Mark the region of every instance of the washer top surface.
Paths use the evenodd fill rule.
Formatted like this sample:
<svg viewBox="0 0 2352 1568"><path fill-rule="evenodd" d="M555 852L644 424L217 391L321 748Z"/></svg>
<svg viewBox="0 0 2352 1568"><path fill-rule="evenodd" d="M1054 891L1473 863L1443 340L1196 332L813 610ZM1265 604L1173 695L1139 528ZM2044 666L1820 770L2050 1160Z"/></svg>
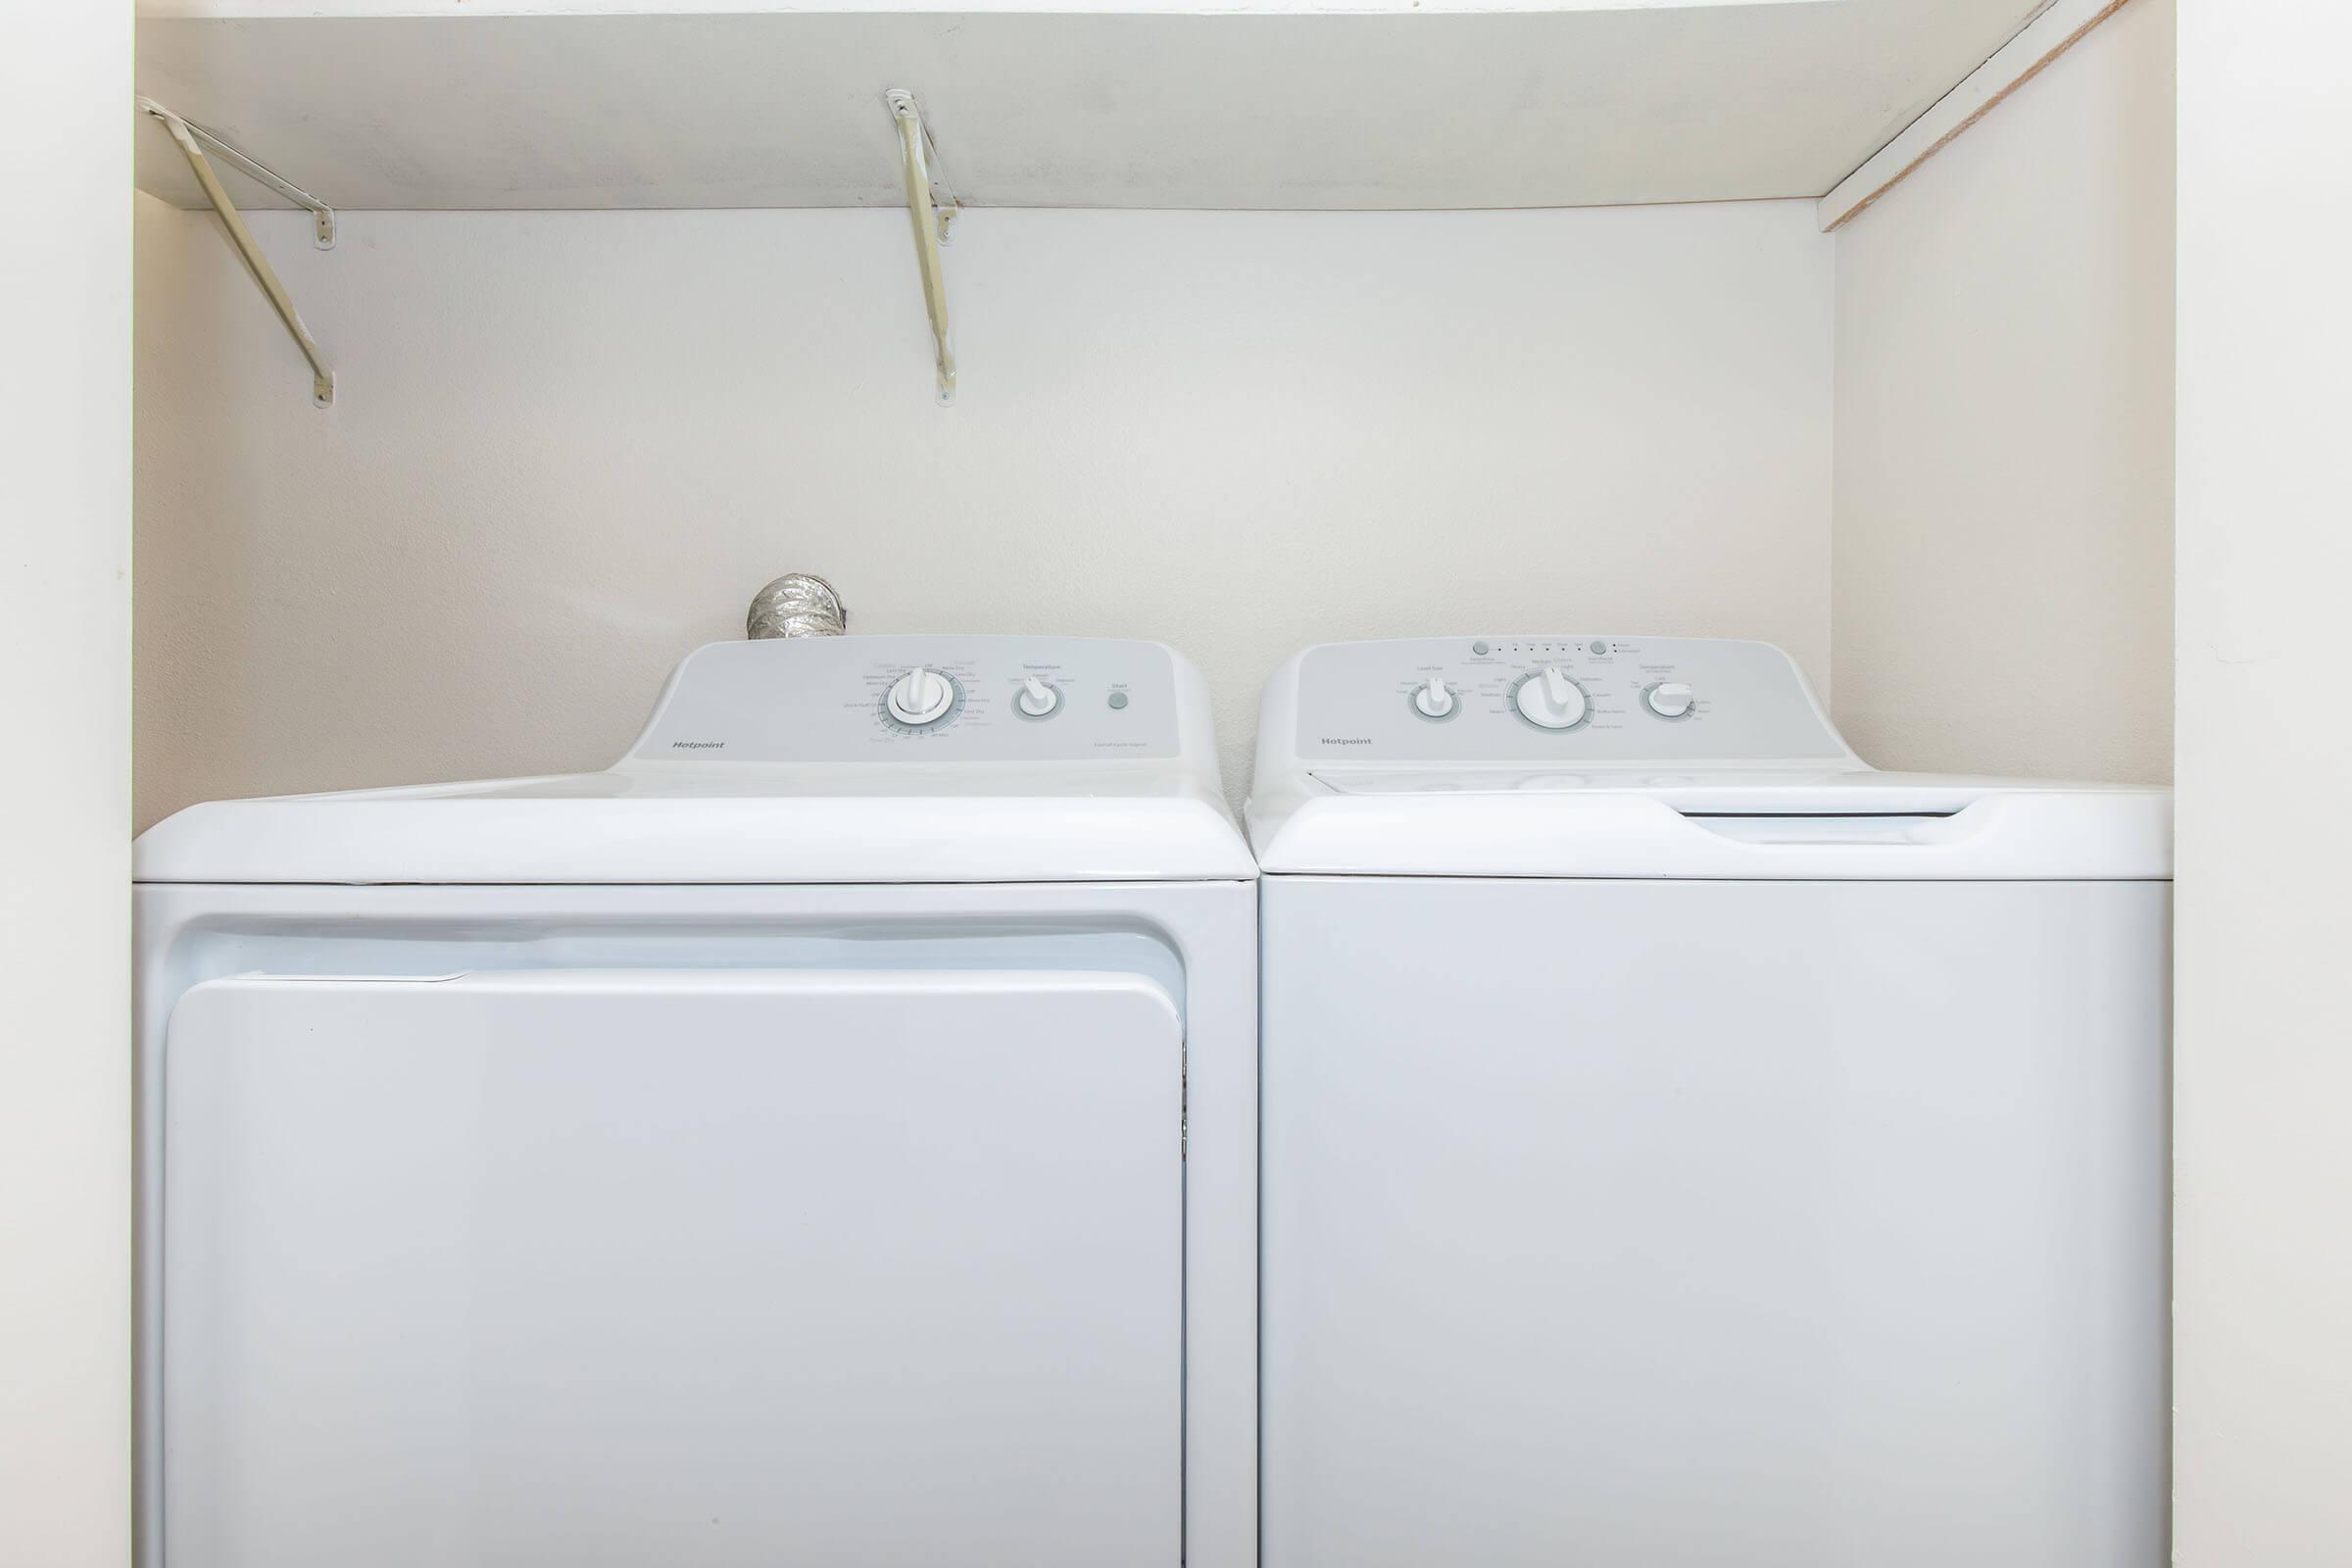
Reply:
<svg viewBox="0 0 2352 1568"><path fill-rule="evenodd" d="M934 883L1249 879L1255 867L1222 799L1205 691L1197 670L1165 645L1135 641L1009 636L862 636L711 644L691 654L672 674L642 733L622 759L603 772L214 803L187 808L140 835L133 863L140 882L353 884Z"/></svg>
<svg viewBox="0 0 2352 1568"><path fill-rule="evenodd" d="M1315 646L1293 658L1266 685L1248 819L1250 839L1266 873L1773 879L2158 879L2171 876L2170 792L2146 787L1880 772L1846 747L1792 660L1772 645L1747 641L1561 633L1408 639Z"/></svg>

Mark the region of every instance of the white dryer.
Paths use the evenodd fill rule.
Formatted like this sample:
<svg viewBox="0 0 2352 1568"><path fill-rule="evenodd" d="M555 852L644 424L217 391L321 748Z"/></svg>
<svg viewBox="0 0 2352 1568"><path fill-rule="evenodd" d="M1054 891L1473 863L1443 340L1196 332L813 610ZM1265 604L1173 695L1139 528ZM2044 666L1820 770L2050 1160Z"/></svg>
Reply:
<svg viewBox="0 0 2352 1568"><path fill-rule="evenodd" d="M1575 635L1417 639L1310 648L1267 686L1249 821L1262 870L1262 1532L1264 1568L2156 1568L2166 1558L2169 798L2164 791L1877 773L1843 745L1788 657L1758 642Z"/></svg>
<svg viewBox="0 0 2352 1568"><path fill-rule="evenodd" d="M1254 865L1223 804L1201 681L1170 649L1141 642L973 636L744 642L704 647L681 664L628 757L600 774L197 806L139 840L141 1561L156 1568L416 1568L422 1564L1176 1566L1254 1561Z"/></svg>

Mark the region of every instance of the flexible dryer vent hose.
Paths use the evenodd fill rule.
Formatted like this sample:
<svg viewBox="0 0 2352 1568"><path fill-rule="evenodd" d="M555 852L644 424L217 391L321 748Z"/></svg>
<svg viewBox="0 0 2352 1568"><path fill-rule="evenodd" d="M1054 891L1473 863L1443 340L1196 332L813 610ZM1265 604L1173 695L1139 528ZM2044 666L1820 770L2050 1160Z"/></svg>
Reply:
<svg viewBox="0 0 2352 1568"><path fill-rule="evenodd" d="M766 584L753 599L747 618L747 637L751 639L836 636L844 634L848 614L837 592L822 577L799 572L783 575Z"/></svg>

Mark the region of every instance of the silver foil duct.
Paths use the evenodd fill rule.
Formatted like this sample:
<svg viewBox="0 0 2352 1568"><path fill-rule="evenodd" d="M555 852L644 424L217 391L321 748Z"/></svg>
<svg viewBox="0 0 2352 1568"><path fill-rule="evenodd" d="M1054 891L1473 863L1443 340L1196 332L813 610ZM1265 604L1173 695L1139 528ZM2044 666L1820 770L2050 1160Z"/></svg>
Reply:
<svg viewBox="0 0 2352 1568"><path fill-rule="evenodd" d="M822 578L812 574L796 572L782 575L761 588L752 601L747 617L747 637L751 639L838 636L846 632L847 612L837 592Z"/></svg>

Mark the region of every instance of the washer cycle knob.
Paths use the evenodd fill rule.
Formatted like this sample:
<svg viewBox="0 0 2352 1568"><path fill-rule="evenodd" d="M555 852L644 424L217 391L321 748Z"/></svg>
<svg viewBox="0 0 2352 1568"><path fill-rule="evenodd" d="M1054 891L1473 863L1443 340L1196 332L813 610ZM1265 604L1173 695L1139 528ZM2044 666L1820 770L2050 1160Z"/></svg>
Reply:
<svg viewBox="0 0 2352 1568"><path fill-rule="evenodd" d="M1587 716L1588 705L1584 692L1558 665L1550 665L1521 681L1514 692L1514 703L1520 714L1532 723L1546 729L1563 730L1575 727Z"/></svg>
<svg viewBox="0 0 2352 1568"><path fill-rule="evenodd" d="M945 716L955 704L957 694L955 682L946 674L918 666L901 677L891 688L886 702L893 719L911 726L928 725Z"/></svg>
<svg viewBox="0 0 2352 1568"><path fill-rule="evenodd" d="M1456 697L1442 678L1433 676L1413 693L1413 706L1422 715L1433 719L1444 718L1452 712L1456 705Z"/></svg>

